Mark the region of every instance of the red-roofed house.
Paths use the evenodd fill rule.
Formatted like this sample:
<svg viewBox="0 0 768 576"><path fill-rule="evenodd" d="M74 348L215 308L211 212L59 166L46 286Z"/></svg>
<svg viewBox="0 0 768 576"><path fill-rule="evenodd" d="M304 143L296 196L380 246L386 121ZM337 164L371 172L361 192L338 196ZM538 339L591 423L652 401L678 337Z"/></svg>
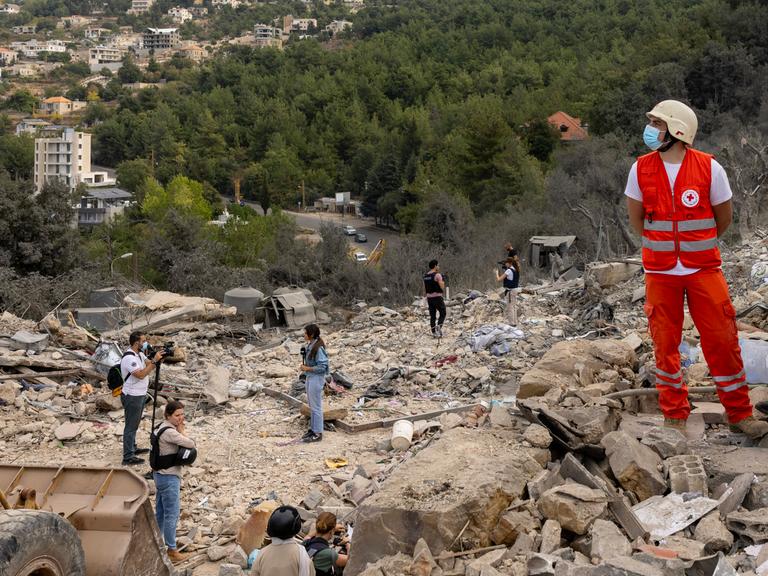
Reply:
<svg viewBox="0 0 768 576"><path fill-rule="evenodd" d="M588 139L588 130L587 126L582 124L580 119L572 117L564 112L558 111L548 117L548 123L558 130L562 141L581 141Z"/></svg>
<svg viewBox="0 0 768 576"><path fill-rule="evenodd" d="M40 108L42 113L50 115L58 115L62 116L86 107L86 102L78 101L73 101L61 96L47 98L42 101Z"/></svg>

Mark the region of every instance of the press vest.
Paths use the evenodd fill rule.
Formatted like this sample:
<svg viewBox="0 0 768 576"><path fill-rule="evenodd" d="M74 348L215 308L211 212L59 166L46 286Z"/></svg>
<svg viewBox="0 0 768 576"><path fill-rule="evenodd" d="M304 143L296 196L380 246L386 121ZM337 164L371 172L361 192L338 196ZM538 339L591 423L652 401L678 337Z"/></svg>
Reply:
<svg viewBox="0 0 768 576"><path fill-rule="evenodd" d="M663 271L675 268L678 258L685 267L705 269L718 267L722 264L717 242L717 228L710 200L712 155L688 148L675 182L674 191L670 190L669 180L660 154L655 152L639 157L637 163L638 184L643 196L644 220L642 244L642 262L646 270Z"/></svg>
<svg viewBox="0 0 768 576"><path fill-rule="evenodd" d="M435 280L436 272L430 272L425 274L423 278L424 282L425 290L427 294L434 293L442 293L443 291L438 282Z"/></svg>
<svg viewBox="0 0 768 576"><path fill-rule="evenodd" d="M513 271L514 275L511 281L505 274L503 281L503 287L508 290L517 288L519 284L519 272L512 267L508 268Z"/></svg>

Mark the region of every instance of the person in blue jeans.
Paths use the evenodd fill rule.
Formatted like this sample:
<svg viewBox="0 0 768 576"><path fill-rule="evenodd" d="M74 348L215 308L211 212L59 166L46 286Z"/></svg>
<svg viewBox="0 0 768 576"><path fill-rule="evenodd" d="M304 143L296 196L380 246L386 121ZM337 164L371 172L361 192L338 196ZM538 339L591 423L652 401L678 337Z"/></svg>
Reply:
<svg viewBox="0 0 768 576"><path fill-rule="evenodd" d="M176 528L180 513L181 465L154 471L153 476L156 487L156 519L168 550L168 557L175 563L181 562L187 559L189 555L178 552L176 544ZM182 403L176 400L170 400L164 409L165 421L156 429L170 428L159 437L159 455L163 456L177 453L180 447L194 448L195 444L193 440L185 436L184 407Z"/></svg>
<svg viewBox="0 0 768 576"><path fill-rule="evenodd" d="M311 415L310 420L310 430L301 438L304 443L321 442L324 424L323 420L322 403L325 382L325 377L329 372L329 362L324 342L320 336L320 328L315 324L308 324L304 330L305 338L308 342L304 363L301 366L301 370L306 373L306 392Z"/></svg>

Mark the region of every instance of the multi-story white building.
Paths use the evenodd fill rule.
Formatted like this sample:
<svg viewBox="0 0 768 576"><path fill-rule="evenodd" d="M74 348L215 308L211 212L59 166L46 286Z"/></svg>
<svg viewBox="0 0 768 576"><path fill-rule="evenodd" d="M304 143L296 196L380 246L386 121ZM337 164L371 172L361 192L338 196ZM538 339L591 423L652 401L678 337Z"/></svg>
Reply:
<svg viewBox="0 0 768 576"><path fill-rule="evenodd" d="M32 24L30 25L21 25L12 27L13 34L25 35L36 34L36 25Z"/></svg>
<svg viewBox="0 0 768 576"><path fill-rule="evenodd" d="M35 143L34 179L35 189L39 192L47 181L60 180L66 184L70 189L74 189L82 180L85 173L90 172L91 158L91 134L77 131L70 127L54 126L47 126L39 129L36 134Z"/></svg>
<svg viewBox="0 0 768 576"><path fill-rule="evenodd" d="M89 186L80 200L78 208L78 225L85 227L95 226L107 222L124 211L125 207L129 205L133 197L131 193L113 186Z"/></svg>
<svg viewBox="0 0 768 576"><path fill-rule="evenodd" d="M149 11L153 4L154 4L154 0L132 0L132 4L130 9L128 9L127 14L141 14Z"/></svg>
<svg viewBox="0 0 768 576"><path fill-rule="evenodd" d="M11 49L21 53L26 57L34 59L39 57L40 53L45 52L54 53L64 53L67 51L65 42L58 40L50 40L43 42L34 39L24 42L15 42L11 43Z"/></svg>
<svg viewBox="0 0 768 576"><path fill-rule="evenodd" d="M16 125L15 134L18 136L22 134L29 134L34 135L39 128L49 126L52 124L45 120L38 118L24 118Z"/></svg>
<svg viewBox="0 0 768 576"><path fill-rule="evenodd" d="M0 66L9 66L13 64L17 58L17 54L14 50L2 47L0 47Z"/></svg>
<svg viewBox="0 0 768 576"><path fill-rule="evenodd" d="M186 8L177 6L170 9L167 14L175 23L182 24L189 21L193 20L193 14Z"/></svg>
<svg viewBox="0 0 768 576"><path fill-rule="evenodd" d="M143 49L148 50L152 49L159 50L177 48L180 44L180 36L177 28L147 28L143 35Z"/></svg>
<svg viewBox="0 0 768 576"><path fill-rule="evenodd" d="M294 18L291 14L283 17L283 32L287 34L294 32L306 33L311 29L317 29L317 19Z"/></svg>
<svg viewBox="0 0 768 576"><path fill-rule="evenodd" d="M106 67L113 71L119 69L126 54L125 50L117 47L100 45L89 49L89 53L88 60L91 71L96 72Z"/></svg>
<svg viewBox="0 0 768 576"><path fill-rule="evenodd" d="M334 20L324 28L333 35L348 29L352 29L352 22L344 20Z"/></svg>
<svg viewBox="0 0 768 576"><path fill-rule="evenodd" d="M97 40L107 36L111 34L111 31L109 29L97 27L90 27L85 29L84 34L84 38L91 40Z"/></svg>
<svg viewBox="0 0 768 576"><path fill-rule="evenodd" d="M282 48L282 32L279 28L265 24L256 24L254 28L255 46L261 48L269 47Z"/></svg>
<svg viewBox="0 0 768 576"><path fill-rule="evenodd" d="M212 6L215 8L220 8L224 6L229 6L234 9L238 7L242 2L239 0L212 0Z"/></svg>
<svg viewBox="0 0 768 576"><path fill-rule="evenodd" d="M0 4L0 14L18 14L20 11L20 6L16 4L7 3L5 4Z"/></svg>

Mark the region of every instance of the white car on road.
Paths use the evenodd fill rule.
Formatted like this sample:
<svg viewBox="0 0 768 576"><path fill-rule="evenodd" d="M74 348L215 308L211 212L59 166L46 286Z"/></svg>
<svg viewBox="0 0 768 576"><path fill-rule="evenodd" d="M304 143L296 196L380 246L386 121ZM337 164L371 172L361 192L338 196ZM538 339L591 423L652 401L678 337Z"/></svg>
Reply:
<svg viewBox="0 0 768 576"><path fill-rule="evenodd" d="M354 260L357 262L367 262L368 260L367 256L364 253L360 252L355 252L354 255Z"/></svg>
<svg viewBox="0 0 768 576"><path fill-rule="evenodd" d="M345 225L342 229L343 233L346 235L350 236L354 236L357 232L355 228L349 225Z"/></svg>

